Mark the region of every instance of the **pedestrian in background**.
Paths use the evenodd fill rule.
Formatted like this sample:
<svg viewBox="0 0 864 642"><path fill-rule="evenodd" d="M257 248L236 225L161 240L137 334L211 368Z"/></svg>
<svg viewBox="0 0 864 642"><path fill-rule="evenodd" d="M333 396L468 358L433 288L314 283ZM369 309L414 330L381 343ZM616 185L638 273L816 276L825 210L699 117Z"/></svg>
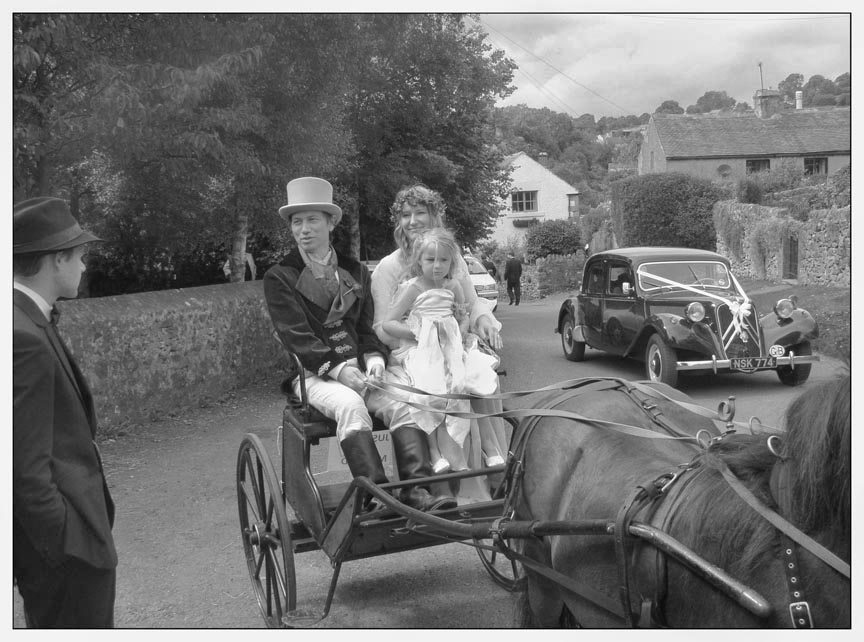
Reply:
<svg viewBox="0 0 864 642"><path fill-rule="evenodd" d="M508 298L509 296L509 305L519 305L521 297L521 285L522 265L521 260L510 253L505 265L504 278L506 283Z"/></svg>
<svg viewBox="0 0 864 642"><path fill-rule="evenodd" d="M481 257L481 262L486 269L489 274L495 279L496 283L498 282L497 269L494 263L489 259L487 255L483 254Z"/></svg>
<svg viewBox="0 0 864 642"><path fill-rule="evenodd" d="M112 534L114 510L95 440L97 424L92 396L85 378L55 328L58 314L54 305L59 298L75 298L85 266L83 260L86 244L100 239L81 229L64 200L42 196L13 205L13 573L24 604L25 621L30 628L113 628L117 557Z"/></svg>

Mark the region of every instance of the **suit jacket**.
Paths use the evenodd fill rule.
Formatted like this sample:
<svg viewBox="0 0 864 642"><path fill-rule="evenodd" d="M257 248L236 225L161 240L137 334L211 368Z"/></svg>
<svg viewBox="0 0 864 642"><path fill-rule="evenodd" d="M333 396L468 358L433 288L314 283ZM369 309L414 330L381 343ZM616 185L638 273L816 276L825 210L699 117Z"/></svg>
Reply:
<svg viewBox="0 0 864 642"><path fill-rule="evenodd" d="M509 283L517 283L520 281L522 273L522 264L520 260L514 257L507 260L505 266L504 279Z"/></svg>
<svg viewBox="0 0 864 642"><path fill-rule="evenodd" d="M91 393L76 363L34 301L24 293L13 289L13 555L15 567L39 564L58 565L71 555L99 568L110 569L118 564L112 533L114 506L107 487L98 450L94 440L97 425Z"/></svg>
<svg viewBox="0 0 864 642"><path fill-rule="evenodd" d="M281 343L298 356L305 370L322 377L328 374L336 365L356 357L361 369L365 369L365 359L373 354L379 354L386 359L389 350L378 338L373 329L374 310L370 287L371 278L368 269L357 261L337 254L338 266L339 294L335 299L325 291L305 265L299 251L295 249L279 264L269 269L264 278L264 292L273 325ZM290 379L299 374L291 371Z"/></svg>

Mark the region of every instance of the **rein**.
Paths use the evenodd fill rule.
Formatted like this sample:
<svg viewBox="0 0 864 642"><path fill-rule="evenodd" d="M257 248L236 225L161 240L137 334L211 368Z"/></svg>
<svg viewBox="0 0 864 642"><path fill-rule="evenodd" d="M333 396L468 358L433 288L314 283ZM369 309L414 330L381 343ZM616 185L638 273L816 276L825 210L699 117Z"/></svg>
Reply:
<svg viewBox="0 0 864 642"><path fill-rule="evenodd" d="M617 378L598 377L574 379L532 390L519 391L482 396L465 393L432 393L410 386L393 382L367 383L368 387L379 391L387 397L424 411L468 419L547 417L570 419L598 427L603 427L634 436L651 439L667 439L692 442L704 446L699 435L691 436L680 432L659 417L662 413L651 413L657 405L641 399L641 407L651 416L652 420L670 434L663 434L640 427L589 417L569 411L550 408L524 408L485 413L450 410L432 406L407 399L397 391L443 399L476 400L504 400L543 392L580 390L577 394L611 388L622 389L633 397L636 390L651 397L669 400L688 410L719 423L724 422L724 428L728 431L738 427L752 431L750 424L731 421L731 412L721 404L717 415L696 404L676 400L646 385Z"/></svg>

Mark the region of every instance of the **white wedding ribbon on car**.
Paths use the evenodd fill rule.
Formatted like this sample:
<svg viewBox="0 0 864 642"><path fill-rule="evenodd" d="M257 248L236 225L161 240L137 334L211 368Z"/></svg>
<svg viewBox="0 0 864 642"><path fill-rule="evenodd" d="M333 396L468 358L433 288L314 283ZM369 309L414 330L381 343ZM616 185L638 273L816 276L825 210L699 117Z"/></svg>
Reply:
<svg viewBox="0 0 864 642"><path fill-rule="evenodd" d="M746 329L745 319L752 313L753 307L751 301L733 274L729 273L732 282L739 295L743 298L742 302L698 288L691 286L645 271L640 268L637 272L637 276L643 276L660 283L692 292L699 295L717 300L728 305L732 314L732 320L730 325L724 333L722 339L724 343L724 348L728 349L736 333L746 340Z"/></svg>

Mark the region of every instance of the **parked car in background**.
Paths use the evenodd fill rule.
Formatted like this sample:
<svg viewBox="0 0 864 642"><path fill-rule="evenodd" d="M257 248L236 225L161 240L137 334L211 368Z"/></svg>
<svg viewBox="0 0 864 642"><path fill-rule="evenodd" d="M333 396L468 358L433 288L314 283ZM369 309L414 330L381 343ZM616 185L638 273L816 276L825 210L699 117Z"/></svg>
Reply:
<svg viewBox="0 0 864 642"><path fill-rule="evenodd" d="M467 264L470 278L474 286L478 296L485 298L491 302L493 312L497 309L499 293L497 283L480 261L471 255L465 255L464 258Z"/></svg>
<svg viewBox="0 0 864 642"><path fill-rule="evenodd" d="M812 316L797 305L796 297L779 299L772 310L761 315L735 278L725 257L710 251L663 247L635 247L603 251L593 255L586 261L579 293L561 304L554 331L560 334L565 357L572 361L583 361L586 346L613 354L643 359L647 379L675 386L680 372L753 372L770 369L775 370L783 385L799 385L809 378L811 366L820 357L812 355L811 342L818 337L818 327Z"/></svg>

